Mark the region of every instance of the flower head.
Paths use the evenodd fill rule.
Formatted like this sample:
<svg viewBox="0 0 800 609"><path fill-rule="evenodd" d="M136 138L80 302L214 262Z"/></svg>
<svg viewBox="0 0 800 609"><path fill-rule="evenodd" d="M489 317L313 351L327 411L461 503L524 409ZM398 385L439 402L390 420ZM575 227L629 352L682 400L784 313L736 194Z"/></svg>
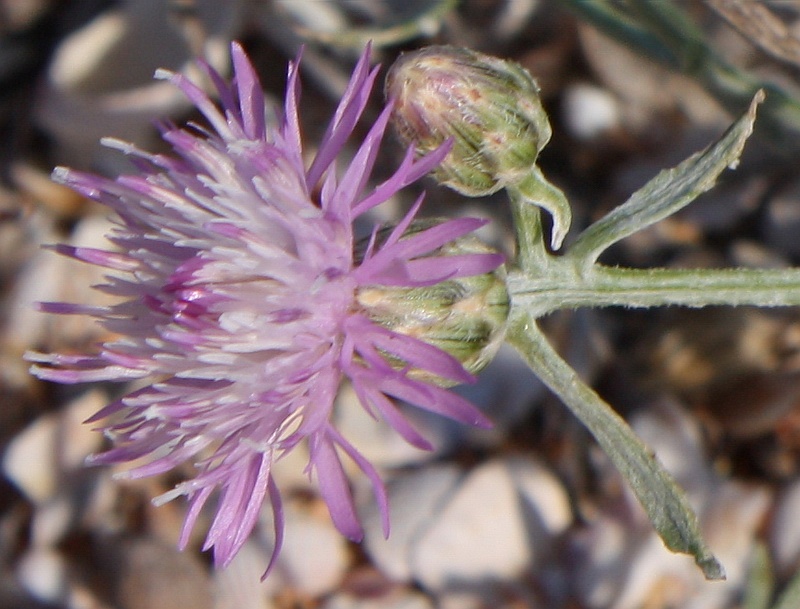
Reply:
<svg viewBox="0 0 800 609"><path fill-rule="evenodd" d="M120 299L108 308L65 303L40 303L45 312L92 315L115 336L92 355L28 353L37 377L63 383L141 379L139 388L99 411L90 421L102 421L114 447L90 460L99 464L138 462L126 475L135 478L162 473L188 461L195 464L197 474L158 500L186 495L190 505L179 544L184 547L201 510L214 491L219 491L216 513L205 542L219 566L229 563L254 527L263 502L270 500L277 534L271 565L281 545L283 523L280 494L272 476L273 462L301 442L307 442L310 456L308 467L339 531L353 540L363 535L339 455L349 455L371 479L388 535L388 503L377 471L332 424L332 406L342 380L349 379L366 410L382 417L411 443L426 448L428 443L393 404L393 397L468 424L489 425L482 413L442 385L473 381L458 359L441 348L377 322L358 295L377 286L411 289L489 273L503 263L500 255L485 251L453 252L444 247L476 230L483 222L471 218L443 221L408 231L422 199L385 238L376 238L356 257L352 222L434 168L447 152L447 144L416 160L411 148L391 178L371 189L367 186L391 110L391 103L376 119L341 175L335 164L365 108L377 71L368 66L368 49L361 58L312 161L305 165L298 114L298 62L290 64L285 107L281 118L267 115L258 78L241 47L232 45L235 85L228 86L211 68L205 68L219 95L221 108L185 76L163 72L201 111L211 128L163 126L163 137L172 147L174 155L149 154L117 140L107 142L132 156L139 172L112 180L63 168L55 169L54 178L115 211L118 226L107 236L115 251L56 246L58 252L114 271L101 289Z"/></svg>
<svg viewBox="0 0 800 609"><path fill-rule="evenodd" d="M460 47L448 46L431 46L404 54L391 66L386 81L386 96L397 100L393 118L395 128L405 143L416 146L419 152L429 152L437 148L450 136L454 141L453 149L446 159L434 169L434 174L440 182L467 196L482 196L516 184L528 177L540 153L551 137L551 129L540 99L538 86L528 72L519 64Z"/></svg>
<svg viewBox="0 0 800 609"><path fill-rule="evenodd" d="M505 188L512 200L536 205L550 213L553 221L550 239L552 249L559 249L570 227L572 211L564 194L546 180L536 164L538 156L551 137L551 128L539 96L539 88L529 73L519 64L464 48L451 46L431 46L402 55L392 66L387 74L385 89L387 97L396 101L392 119L395 130L403 141L423 154L436 150L448 139L453 140L452 150L432 173L438 181L464 195L474 197L488 195Z"/></svg>

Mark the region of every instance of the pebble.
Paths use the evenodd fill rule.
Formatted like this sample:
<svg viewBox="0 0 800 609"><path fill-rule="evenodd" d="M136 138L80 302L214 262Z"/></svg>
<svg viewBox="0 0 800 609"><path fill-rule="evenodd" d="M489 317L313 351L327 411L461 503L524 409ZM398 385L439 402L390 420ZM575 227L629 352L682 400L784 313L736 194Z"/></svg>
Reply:
<svg viewBox="0 0 800 609"><path fill-rule="evenodd" d="M544 386L523 362L512 348L504 345L489 366L480 373L477 384L454 387L453 391L465 397L491 419L494 426L491 430L478 429L408 405L398 405L404 414L433 446L433 451L421 450L410 445L385 422L375 420L366 412L350 386L343 387L338 399L336 424L345 437L358 439L358 448L369 461L378 467L391 468L422 464L466 445L485 447L495 446L505 438L507 430L526 416L546 392Z"/></svg>
<svg viewBox="0 0 800 609"><path fill-rule="evenodd" d="M679 403L666 399L641 412L631 420L631 426L639 437L658 457L659 461L689 495L702 499L707 493L713 480L709 465L703 453L701 431L696 420L692 419Z"/></svg>
<svg viewBox="0 0 800 609"><path fill-rule="evenodd" d="M416 579L429 589L441 591L450 587L479 586L492 581L510 579L519 575L530 565L532 556L517 488L506 463L498 459L479 466L467 475L412 549L411 566Z"/></svg>
<svg viewBox="0 0 800 609"><path fill-rule="evenodd" d="M64 474L82 468L84 459L102 444L102 435L92 430L90 426L83 425L83 421L102 407L107 402L105 393L98 389L87 392L65 407L63 413L54 413L41 416L15 437L10 443L3 456L2 467L4 474L34 503L44 503L54 498L62 485L68 482Z"/></svg>
<svg viewBox="0 0 800 609"><path fill-rule="evenodd" d="M769 246L771 251L776 251L795 259L800 253L797 236L800 229L800 205L798 205L798 196L800 196L800 182L796 181L788 187L766 201L764 211L759 217L760 238Z"/></svg>
<svg viewBox="0 0 800 609"><path fill-rule="evenodd" d="M373 562L393 581L418 581L428 590L453 593L463 587L475 591L488 583L514 579L533 566L537 558L546 561L554 539L573 523L570 503L564 488L554 475L533 459L517 457L490 460L464 475L455 465L439 465L396 476L388 484L392 529L388 539L383 538L377 508L368 504L363 514L366 534L365 546Z"/></svg>
<svg viewBox="0 0 800 609"><path fill-rule="evenodd" d="M535 523L538 530L534 532L538 539L533 539L535 548L537 542L545 542L544 536L551 538L564 532L574 521L569 497L563 485L549 469L532 458L517 457L508 459L507 465L523 503L528 523ZM535 534L532 529L529 534Z"/></svg>
<svg viewBox="0 0 800 609"><path fill-rule="evenodd" d="M411 560L413 547L435 519L455 487L462 474L457 466L450 464L436 464L406 473L395 474L387 485L390 507L391 528L389 538L384 537L381 522L380 512L371 497L371 491L362 484L360 496L366 496L367 500L361 502L362 508L360 513L365 531L365 548L376 566L388 577L397 582L411 581L413 574Z"/></svg>
<svg viewBox="0 0 800 609"><path fill-rule="evenodd" d="M617 102L609 90L586 83L579 82L571 85L564 91L563 110L566 126L574 137L583 140L593 140L618 127L620 123L620 114Z"/></svg>
<svg viewBox="0 0 800 609"><path fill-rule="evenodd" d="M104 336L105 332L89 317L80 315L49 315L40 312L33 307L35 302L61 301L103 306L115 301L112 297L90 287L104 282L103 276L109 271L98 266L76 261L41 248L34 256L16 284L9 301L6 339L12 344L29 349L52 351L84 345L88 346ZM69 240L69 246L109 249L109 244L105 236L111 229L112 225L108 219L94 215L86 217L77 224ZM55 243L63 240L53 235L44 237L47 243Z"/></svg>
<svg viewBox="0 0 800 609"><path fill-rule="evenodd" d="M153 72L160 67L198 76L190 47L193 41L186 39L170 9L168 1L127 0L100 15L64 39L56 49L35 112L37 123L54 137L56 162L80 168L94 168L114 174L125 166L120 154L111 154L99 145L101 137L117 137L144 147L151 147L157 144L157 133L152 126L153 120L179 116L190 108L190 104L177 88L166 82L153 80ZM221 4L213 0L202 0L192 3L207 38L201 48L205 59L223 72L228 62L228 44L238 25L242 1L229 1Z"/></svg>
<svg viewBox="0 0 800 609"><path fill-rule="evenodd" d="M78 489L71 485L73 487L46 501L37 505L30 525L31 545L41 547L50 547L55 545L70 529L79 516L77 502L74 497L74 491Z"/></svg>
<svg viewBox="0 0 800 609"><path fill-rule="evenodd" d="M25 198L34 201L59 218L76 218L87 210L87 199L67 186L54 182L51 178L49 171L44 171L33 165L22 161L13 164L10 169L11 177L15 186Z"/></svg>
<svg viewBox="0 0 800 609"><path fill-rule="evenodd" d="M419 449L409 444L389 425L381 419L375 420L364 408L350 385L344 385L341 390L337 399L336 426L345 438L356 438L358 450L374 465L380 467L398 467L428 461L449 443L447 431L449 421L402 404L397 405L409 420L415 425L434 447L432 452ZM348 464L349 471L354 475L358 475L359 471L353 464Z"/></svg>
<svg viewBox="0 0 800 609"><path fill-rule="evenodd" d="M333 591L341 581L349 566L349 558L346 541L334 526L325 510L309 510L303 506L290 502L285 506L286 522L284 543L279 560L280 570L285 576L288 584L313 598Z"/></svg>
<svg viewBox="0 0 800 609"><path fill-rule="evenodd" d="M44 416L36 420L12 440L4 454L2 466L5 476L10 480L33 502L42 502L52 497L55 493L58 481L58 476L55 466L56 456L54 445L58 430L58 423L55 416Z"/></svg>
<svg viewBox="0 0 800 609"><path fill-rule="evenodd" d="M620 115L623 125L652 134L667 126L662 117L669 111L679 109L690 117L693 129L698 125L707 126L726 127L729 118L719 105L698 83L634 52L622 44L608 37L590 25L580 24L579 36L586 58L598 79L621 100ZM675 122L671 120L670 125L675 126Z"/></svg>
<svg viewBox="0 0 800 609"><path fill-rule="evenodd" d="M767 485L719 479L713 494L713 498L701 515L702 529L708 543L725 567L729 588L744 588L750 558L753 552L766 516L774 500L774 495Z"/></svg>
<svg viewBox="0 0 800 609"><path fill-rule="evenodd" d="M625 576L612 607L616 609L636 609L660 599L655 606L673 606L685 609L721 609L730 607L733 599L742 593L745 585L746 571L753 548L755 534L768 507L769 495L763 489L751 488L733 483L721 483L714 488L714 498L699 511L702 535L725 567L727 579L723 585L707 582L689 557L667 553L661 541L654 533L650 533L638 549L627 554L623 562Z"/></svg>
<svg viewBox="0 0 800 609"><path fill-rule="evenodd" d="M260 581L269 560L269 553L251 538L242 547L227 568L215 570L212 574L214 593L214 609L273 609L275 605L271 599L277 588L285 582L280 572L274 570L264 582Z"/></svg>
<svg viewBox="0 0 800 609"><path fill-rule="evenodd" d="M466 435L472 443L484 445L488 443L496 445L504 439L508 430L525 418L547 393L545 386L522 360L517 352L510 345L503 344L492 361L479 375L477 384L457 386L454 390L468 399L493 421L493 430L481 430L458 424L453 424L462 437Z"/></svg>
<svg viewBox="0 0 800 609"><path fill-rule="evenodd" d="M0 0L0 15L4 20L0 31L21 29L29 26L44 15L48 8L48 4L47 0Z"/></svg>
<svg viewBox="0 0 800 609"><path fill-rule="evenodd" d="M111 571L107 574L115 581L117 607L121 609L184 609L188 607L195 609L213 609L213 598L211 582L207 571L196 555L189 552L180 552L173 546L147 538L138 538L116 542L109 561L103 565Z"/></svg>
<svg viewBox="0 0 800 609"><path fill-rule="evenodd" d="M47 548L31 548L19 559L16 569L17 580L30 595L42 602L56 605L65 601L68 595L69 589L66 564L63 557L55 550Z"/></svg>
<svg viewBox="0 0 800 609"><path fill-rule="evenodd" d="M296 0L290 3L281 3L275 6L278 11L285 12L287 17L302 27L312 31L323 32L340 32L345 30L348 26L345 16L339 8L334 5L305 0Z"/></svg>

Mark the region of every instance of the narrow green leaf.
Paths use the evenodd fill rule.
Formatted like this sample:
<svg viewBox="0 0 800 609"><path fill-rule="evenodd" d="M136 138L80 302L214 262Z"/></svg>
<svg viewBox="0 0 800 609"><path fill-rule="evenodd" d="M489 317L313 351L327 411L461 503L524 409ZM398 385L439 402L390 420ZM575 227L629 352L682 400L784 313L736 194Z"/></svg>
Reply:
<svg viewBox="0 0 800 609"><path fill-rule="evenodd" d="M744 609L769 609L770 602L774 590L775 580L768 548L764 543L757 543L751 556L751 564L747 578L743 603Z"/></svg>
<svg viewBox="0 0 800 609"><path fill-rule="evenodd" d="M361 52L366 44L371 43L375 47L379 48L401 44L422 35L429 35L439 30L446 15L458 6L460 0L433 0L435 1L420 4L420 10L403 21L397 24L374 27L349 27L343 30L327 31L320 31L300 26L295 29L299 34L308 40L340 48L348 48Z"/></svg>
<svg viewBox="0 0 800 609"><path fill-rule="evenodd" d="M681 489L622 418L588 386L551 346L536 324L535 320L526 312L517 310L510 321L508 340L521 354L531 368L550 389L562 400L590 431L628 482L647 513L655 529L670 550L691 555L708 580L725 579L724 569L702 539L697 519Z"/></svg>
<svg viewBox="0 0 800 609"><path fill-rule="evenodd" d="M797 609L800 605L800 569L790 581L779 597L772 609Z"/></svg>
<svg viewBox="0 0 800 609"><path fill-rule="evenodd" d="M758 131L776 145L773 153L792 159L796 158L800 142L800 102L792 92L776 83L743 70L727 61L721 53L706 41L702 31L692 22L687 3L646 0L559 0L560 4L569 8L581 19L637 54L651 59L694 79L724 107L733 112L738 112L760 88L766 90L768 95L761 112Z"/></svg>
<svg viewBox="0 0 800 609"><path fill-rule="evenodd" d="M731 126L718 142L705 150L690 157L672 169L662 171L624 203L590 226L578 237L569 250L568 255L585 267L594 263L602 252L616 242L674 213L690 203L698 196L713 187L719 175L728 167L734 168L742 152L745 142L752 133L757 107L764 99L764 91L759 91L753 99L747 112Z"/></svg>

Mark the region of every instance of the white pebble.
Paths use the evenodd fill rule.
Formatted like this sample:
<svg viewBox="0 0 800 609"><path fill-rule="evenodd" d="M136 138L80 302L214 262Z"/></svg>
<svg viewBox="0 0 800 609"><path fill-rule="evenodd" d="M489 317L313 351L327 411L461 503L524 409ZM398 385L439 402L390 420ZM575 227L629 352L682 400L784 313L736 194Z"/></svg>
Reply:
<svg viewBox="0 0 800 609"><path fill-rule="evenodd" d="M413 545L436 517L462 474L455 465L433 465L405 474L398 474L387 485L390 506L391 528L388 539L384 538L379 511L373 500L364 500L361 512L365 533L365 547L377 567L387 576L396 581L409 581L412 577L412 567L409 562ZM362 495L372 494L367 488Z"/></svg>
<svg viewBox="0 0 800 609"><path fill-rule="evenodd" d="M144 147L152 147L155 133L151 120L177 115L188 108L188 102L178 89L168 83L152 80L156 68L167 68L195 76L199 74L189 48L166 2L137 0L118 3L113 10L105 11L63 39L55 50L34 111L35 119L54 139L54 154L74 167L100 166L110 171L122 169L121 155L110 155L99 146L100 137L116 136ZM240 0L221 3L212 0L198 0L197 12L204 35L202 54L212 65L223 70L228 62L227 42L237 25L243 4Z"/></svg>
<svg viewBox="0 0 800 609"><path fill-rule="evenodd" d="M34 503L46 501L55 494L58 481L56 466L55 440L57 433L57 419L53 416L42 416L29 425L26 429L15 437L9 445L3 457L3 473Z"/></svg>
<svg viewBox="0 0 800 609"><path fill-rule="evenodd" d="M281 573L277 570L273 571L264 582L259 581L267 566L270 556L269 552L260 547L258 543L251 539L245 543L227 568L215 570L212 574L214 594L214 609L273 609L274 605L270 598L284 582Z"/></svg>
<svg viewBox="0 0 800 609"><path fill-rule="evenodd" d="M527 525L532 532L535 525L542 528L541 532L549 537L557 535L565 531L572 524L573 516L568 495L564 487L555 475L535 460L523 458L509 459L508 466L512 476L518 487L520 494L536 521Z"/></svg>
<svg viewBox="0 0 800 609"><path fill-rule="evenodd" d="M428 589L441 590L453 585L468 584L513 578L531 564L531 554L517 488L506 463L496 460L478 467L468 475L413 550L412 569L417 579Z"/></svg>
<svg viewBox="0 0 800 609"><path fill-rule="evenodd" d="M33 503L41 503L54 497L60 485L64 482L63 473L82 467L85 458L100 446L103 437L82 422L101 407L107 399L99 389L82 395L66 407L62 414L54 413L39 417L11 441L3 457L2 470Z"/></svg>
<svg viewBox="0 0 800 609"><path fill-rule="evenodd" d="M607 90L585 83L577 83L568 87L565 92L563 102L563 107L566 124L572 134L579 139L590 140L600 136L619 125L620 115L618 104L614 97Z"/></svg>
<svg viewBox="0 0 800 609"><path fill-rule="evenodd" d="M311 596L319 596L330 592L338 586L349 566L349 558L345 540L335 528L330 519L319 514L311 513L290 504L286 510L285 540L280 556L280 569L286 576L288 583Z"/></svg>
<svg viewBox="0 0 800 609"><path fill-rule="evenodd" d="M17 568L17 579L26 590L37 599L47 603L58 604L66 598L67 587L66 565L63 558L52 549L37 548L29 551L20 559Z"/></svg>
<svg viewBox="0 0 800 609"><path fill-rule="evenodd" d="M337 429L347 438L358 438L358 449L367 460L379 467L396 467L428 461L447 443L446 431L449 421L441 417L434 416L416 409L397 404L400 409L405 408L404 413L434 447L434 453L414 447L404 440L392 427L382 420L377 420L370 416L363 407L351 386L347 385L341 390L337 399L336 422ZM352 467L352 472L356 475L356 469Z"/></svg>

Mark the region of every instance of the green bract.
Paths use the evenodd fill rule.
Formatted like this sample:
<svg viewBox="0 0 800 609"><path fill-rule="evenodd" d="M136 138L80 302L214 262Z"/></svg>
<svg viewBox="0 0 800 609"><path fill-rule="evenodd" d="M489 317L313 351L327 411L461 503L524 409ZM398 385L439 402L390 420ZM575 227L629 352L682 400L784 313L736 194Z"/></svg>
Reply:
<svg viewBox="0 0 800 609"><path fill-rule="evenodd" d="M454 356L468 372L475 374L484 368L492 359L503 340L510 306L504 267L500 266L493 271L479 275L450 279L429 286L417 287L363 286L357 290L356 299L366 315L373 321L395 332L419 339ZM473 236L469 235L450 242L435 251L434 255L443 257L496 253L493 249ZM405 234L405 238L444 221L443 219L415 220ZM410 370L410 375L443 385L454 384L422 370ZM394 358L389 358L396 366L403 367L405 363ZM385 231L378 235L378 243L387 235Z"/></svg>

